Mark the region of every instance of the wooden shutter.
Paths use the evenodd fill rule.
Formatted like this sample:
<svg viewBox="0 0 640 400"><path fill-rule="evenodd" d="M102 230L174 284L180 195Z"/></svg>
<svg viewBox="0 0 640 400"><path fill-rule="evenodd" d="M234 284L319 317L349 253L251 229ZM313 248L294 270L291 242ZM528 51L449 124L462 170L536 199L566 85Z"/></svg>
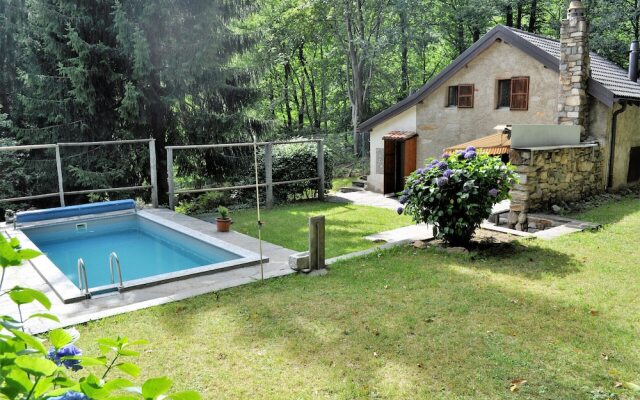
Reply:
<svg viewBox="0 0 640 400"><path fill-rule="evenodd" d="M466 85L458 85L458 108L473 108L474 104L474 85L470 85L464 84Z"/></svg>
<svg viewBox="0 0 640 400"><path fill-rule="evenodd" d="M516 78L512 78L511 83L511 93L510 110L521 110L525 111L528 110L529 90L529 77L518 77Z"/></svg>

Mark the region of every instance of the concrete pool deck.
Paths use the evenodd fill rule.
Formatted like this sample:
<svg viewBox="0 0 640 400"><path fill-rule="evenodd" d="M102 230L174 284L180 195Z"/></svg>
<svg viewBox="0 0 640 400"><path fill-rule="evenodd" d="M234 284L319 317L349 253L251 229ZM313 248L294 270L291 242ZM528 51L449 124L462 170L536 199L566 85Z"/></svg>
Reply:
<svg viewBox="0 0 640 400"><path fill-rule="evenodd" d="M31 333L38 333L62 326L69 326L184 299L261 280L259 265L240 267L235 269L213 273L119 293L112 293L95 297L75 303L65 305L28 261L24 266L7 268L3 289L19 286L33 288L44 292L52 302L51 313L59 317L60 323L44 319L29 320L26 326ZM259 240L236 232L218 233L214 224L174 212L167 209L145 209L145 211L213 238L221 240L254 252L259 252ZM296 273L288 267L288 257L296 251L262 241L263 253L270 261L264 264L264 275L265 279ZM4 296L0 298L0 313L18 317L15 305ZM38 304L30 304L22 307L22 311L25 316L45 310ZM0 229L3 236L7 227L3 224Z"/></svg>

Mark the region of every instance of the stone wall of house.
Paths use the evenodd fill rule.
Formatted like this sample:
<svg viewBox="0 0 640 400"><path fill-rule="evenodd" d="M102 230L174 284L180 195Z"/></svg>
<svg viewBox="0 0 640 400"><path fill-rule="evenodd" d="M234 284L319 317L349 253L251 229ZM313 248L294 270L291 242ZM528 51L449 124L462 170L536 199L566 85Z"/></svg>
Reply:
<svg viewBox="0 0 640 400"><path fill-rule="evenodd" d="M509 228L526 231L528 227L528 213L532 212L549 210L555 204L574 201L605 190L602 182L603 166L602 159L602 148L597 144L585 144L572 147L564 147L537 149L510 149L510 163L516 167L520 180L511 191L511 209L508 219Z"/></svg>

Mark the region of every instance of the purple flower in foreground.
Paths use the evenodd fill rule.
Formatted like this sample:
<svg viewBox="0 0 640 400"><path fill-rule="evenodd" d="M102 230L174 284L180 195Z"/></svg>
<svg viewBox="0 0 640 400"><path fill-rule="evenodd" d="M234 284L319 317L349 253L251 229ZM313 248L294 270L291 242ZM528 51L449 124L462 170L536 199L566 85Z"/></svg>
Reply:
<svg viewBox="0 0 640 400"><path fill-rule="evenodd" d="M396 210L399 215L403 215L402 214L404 210L403 207L398 207L397 210Z"/></svg>
<svg viewBox="0 0 640 400"><path fill-rule="evenodd" d="M440 169L444 170L447 169L448 165L446 162L442 161L438 163L437 162L437 167Z"/></svg>
<svg viewBox="0 0 640 400"><path fill-rule="evenodd" d="M89 400L89 399L85 394L78 392L73 391L69 391L67 392L61 396L53 397L49 398L49 400Z"/></svg>
<svg viewBox="0 0 640 400"><path fill-rule="evenodd" d="M407 196L404 195L399 198L400 205L401 204L405 204L407 201Z"/></svg>
<svg viewBox="0 0 640 400"><path fill-rule="evenodd" d="M489 195L493 197L497 197L499 192L496 188L494 188L488 191Z"/></svg>
<svg viewBox="0 0 640 400"><path fill-rule="evenodd" d="M473 146L470 146L466 148L465 152L475 152L476 150L477 149Z"/></svg>
<svg viewBox="0 0 640 400"><path fill-rule="evenodd" d="M476 152L474 151L468 151L464 154L464 158L467 159L472 159L476 157Z"/></svg>
<svg viewBox="0 0 640 400"><path fill-rule="evenodd" d="M450 178L454 173L454 171L450 169L448 169L444 171L443 176L447 178Z"/></svg>
<svg viewBox="0 0 640 400"><path fill-rule="evenodd" d="M446 159L450 157L450 154L449 154L445 152L445 154L444 152L441 156L442 159Z"/></svg>
<svg viewBox="0 0 640 400"><path fill-rule="evenodd" d="M49 350L48 355L49 359L59 366L64 365L68 369L75 371L82 369L82 366L80 366L80 361L75 359L62 359L65 357L71 357L78 356L82 355L82 351L74 345L70 344L61 348L56 351L53 347Z"/></svg>
<svg viewBox="0 0 640 400"><path fill-rule="evenodd" d="M436 183L439 187L443 186L448 183L448 178L444 177L440 177L436 179Z"/></svg>

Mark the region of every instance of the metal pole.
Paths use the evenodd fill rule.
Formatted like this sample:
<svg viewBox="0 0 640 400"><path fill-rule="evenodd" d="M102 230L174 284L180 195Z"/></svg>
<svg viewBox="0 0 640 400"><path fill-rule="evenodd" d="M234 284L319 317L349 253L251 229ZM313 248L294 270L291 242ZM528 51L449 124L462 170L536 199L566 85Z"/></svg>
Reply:
<svg viewBox="0 0 640 400"><path fill-rule="evenodd" d="M261 232L262 224L260 213L260 200L259 187L258 170L257 147L257 143L255 135L254 138L254 158L255 180L256 197L257 211L257 216L258 232L259 246L260 268L261 280L265 280L264 279L263 254Z"/></svg>
<svg viewBox="0 0 640 400"><path fill-rule="evenodd" d="M325 177L325 164L324 155L323 140L319 140L317 143L317 171L319 180L318 185L318 200L324 201Z"/></svg>
<svg viewBox="0 0 640 400"><path fill-rule="evenodd" d="M62 166L60 152L60 147L57 145L55 146L56 164L58 180L59 193L60 203L63 208L65 205L64 194L63 183Z"/></svg>
<svg viewBox="0 0 640 400"><path fill-rule="evenodd" d="M156 154L155 143L155 139L151 139L149 142L150 166L150 177L152 188L152 204L154 208L158 208L158 195L157 172Z"/></svg>
<svg viewBox="0 0 640 400"><path fill-rule="evenodd" d="M169 203L169 208L173 211L175 206L174 187L173 164L173 149L167 147L167 172Z"/></svg>
<svg viewBox="0 0 640 400"><path fill-rule="evenodd" d="M272 144L270 143L265 146L264 161L265 159L265 172L266 194L266 204L267 208L273 208L273 185L272 168L273 164L272 151Z"/></svg>

